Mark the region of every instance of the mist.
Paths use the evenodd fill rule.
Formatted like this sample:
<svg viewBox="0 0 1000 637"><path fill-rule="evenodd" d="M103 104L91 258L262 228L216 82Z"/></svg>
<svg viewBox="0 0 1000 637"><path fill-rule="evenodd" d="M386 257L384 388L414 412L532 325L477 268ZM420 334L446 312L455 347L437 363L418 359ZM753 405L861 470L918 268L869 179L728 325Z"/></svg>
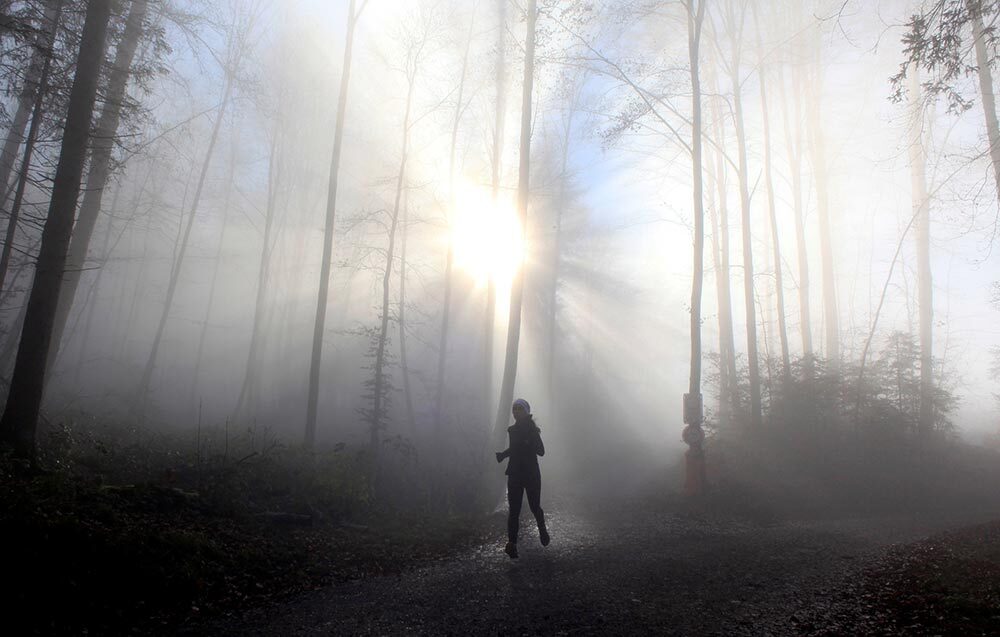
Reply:
<svg viewBox="0 0 1000 637"><path fill-rule="evenodd" d="M731 504L746 496L765 510L890 512L946 500L971 506L997 504L981 489L1000 449L996 384L1000 360L996 255L1000 132L994 99L996 9L946 1L851 1L247 0L26 0L1 3L0 51L4 248L0 269L0 376L6 405L0 431L13 459L111 478L127 465L204 490L206 467L236 472L270 461L290 472L312 470L337 503L326 515L347 521L371 510L465 513L495 510L503 489L493 454L506 446L513 399L524 398L545 440L544 493L571 508L640 498L716 495Z"/></svg>

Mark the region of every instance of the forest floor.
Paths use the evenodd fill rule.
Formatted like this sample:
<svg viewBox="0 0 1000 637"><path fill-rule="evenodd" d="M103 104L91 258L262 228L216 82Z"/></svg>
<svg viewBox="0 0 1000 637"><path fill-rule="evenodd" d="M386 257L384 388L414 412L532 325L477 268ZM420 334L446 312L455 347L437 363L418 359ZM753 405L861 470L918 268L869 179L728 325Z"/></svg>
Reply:
<svg viewBox="0 0 1000 637"><path fill-rule="evenodd" d="M522 516L521 558L511 561L504 553L505 507L491 515L457 517L354 509L323 498L349 483L343 459L319 473L295 474L296 455L227 464L197 479L172 470L83 471L84 462L40 473L24 473L8 462L0 462L0 533L7 547L1 596L10 603L4 621L19 634L323 635L328 634L685 634L692 635L993 634L1000 623L1000 509L885 516L779 514L760 505L762 498L716 495L701 504L655 495L600 501L543 496L553 543L541 548L528 510ZM105 467L116 467L129 457L109 452ZM338 480L331 484L305 477L316 475Z"/></svg>
<svg viewBox="0 0 1000 637"><path fill-rule="evenodd" d="M401 572L489 540L501 519L482 516L449 516L437 519L418 514L365 512L347 519L238 506L238 492L192 491L160 480L109 484L61 469L27 476L0 462L0 534L7 544L0 592L7 601L4 623L18 634L57 635L143 635L175 632L177 625L198 620L202 616L217 617L334 584Z"/></svg>
<svg viewBox="0 0 1000 637"><path fill-rule="evenodd" d="M491 536L476 546L455 546L453 553L393 574L351 580L294 597L257 605L242 613L209 621L191 620L179 630L182 635L485 634L674 634L699 635L990 634L1000 621L1000 525L997 513L938 514L799 521L729 515L712 508L693 508L675 503L662 506L625 506L603 512L554 505L548 514L552 544L541 548L530 515L525 511L519 560L511 560L502 552L503 524L497 523Z"/></svg>

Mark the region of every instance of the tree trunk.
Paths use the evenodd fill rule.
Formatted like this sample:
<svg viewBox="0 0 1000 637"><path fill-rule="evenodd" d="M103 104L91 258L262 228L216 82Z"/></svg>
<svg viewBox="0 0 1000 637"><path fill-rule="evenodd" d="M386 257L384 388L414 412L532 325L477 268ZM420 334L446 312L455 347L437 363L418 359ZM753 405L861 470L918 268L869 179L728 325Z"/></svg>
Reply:
<svg viewBox="0 0 1000 637"><path fill-rule="evenodd" d="M506 86L507 78L505 49L506 45L507 4L508 0L497 0L498 16L499 21L495 67L496 97L494 132L494 141L492 157L492 196L495 206L499 200L499 192L501 183L502 155L506 109ZM487 297L484 318L484 360L483 364L484 394L487 418L492 407L493 389L493 367L494 341L496 306L496 285L492 272L488 274L487 289Z"/></svg>
<svg viewBox="0 0 1000 637"><path fill-rule="evenodd" d="M398 317L400 360L404 398L408 429L412 436L415 431L415 419L406 346L406 324L405 320L408 232L409 225L408 212L408 205L409 197L408 190L404 184L402 209L400 265L400 280ZM439 420L436 426L440 427Z"/></svg>
<svg viewBox="0 0 1000 637"><path fill-rule="evenodd" d="M686 425L684 440L689 446L686 456L686 478L684 490L689 495L703 495L706 489L705 460L702 448L703 433L701 429L703 414L701 387L701 311L704 259L704 205L703 196L701 82L699 72L699 47L706 0L700 0L696 11L694 7L695 0L687 0L690 74L692 90L692 146L693 207L695 226L695 234L693 240L693 271L690 324L690 340L691 352L688 394L684 396L684 421Z"/></svg>
<svg viewBox="0 0 1000 637"><path fill-rule="evenodd" d="M439 435L443 419L442 406L444 392L452 289L452 276L454 253L454 247L449 237L445 268L445 284L438 355L437 380L435 402L435 430ZM457 98L451 134L449 161L449 214L453 217L457 208L455 191L456 151L459 128L464 107L463 103L469 56L475 21L475 8L470 24L464 52Z"/></svg>
<svg viewBox="0 0 1000 637"><path fill-rule="evenodd" d="M758 363L756 313L754 293L754 275L748 166L742 104L742 90L739 72L740 66L740 50L737 38L741 37L743 16L740 16L741 25L738 32L733 32L733 56L731 62L732 86L734 98L734 116L739 158L739 184L741 207L745 310L751 408L750 417L750 425L756 428L762 425L761 391Z"/></svg>
<svg viewBox="0 0 1000 637"><path fill-rule="evenodd" d="M831 228L830 220L827 166L824 133L821 122L821 93L819 53L817 49L812 100L808 113L809 138L817 200L817 213L820 229L820 243L823 284L823 300L825 331L825 355L832 370L838 369L840 361L839 318L837 303Z"/></svg>
<svg viewBox="0 0 1000 637"><path fill-rule="evenodd" d="M235 423L252 403L255 396L259 363L259 351L262 338L265 309L270 271L272 247L272 235L276 197L281 177L280 167L277 157L278 131L275 131L271 144L269 155L268 189L265 218L265 226L258 273L258 278L250 342L243 380L232 418Z"/></svg>
<svg viewBox="0 0 1000 637"><path fill-rule="evenodd" d="M91 0L87 5L86 17L81 37L76 71L70 95L60 154L34 278L12 379L8 401L0 425L0 440L12 446L19 457L35 461L35 435L43 391L45 366L50 345L55 313L90 136L90 128L101 67L106 49L106 38L113 0Z"/></svg>
<svg viewBox="0 0 1000 637"><path fill-rule="evenodd" d="M102 258L93 282L79 305L80 313L66 340L73 340L82 314L87 313L84 320L82 336L79 340L80 346L72 384L72 388L79 388L82 372L86 366L88 345L90 345L94 315L98 302L101 282L106 271L108 262L117 242L112 243L112 233L114 229L114 219L117 212L121 186L117 185L112 199L110 213L108 217L102 244ZM59 358L50 356L50 360L47 366L47 377L51 378L51 368ZM119 240L124 231L124 227L119 235ZM56 348L50 346L50 352ZM53 332L53 344L55 335Z"/></svg>
<svg viewBox="0 0 1000 637"><path fill-rule="evenodd" d="M985 31L982 19L981 8L981 3L974 0L967 0L966 4L971 17L977 64L977 73L980 89L989 145L990 154L998 200L1000 200L1000 125L998 121L990 60L985 41Z"/></svg>
<svg viewBox="0 0 1000 637"><path fill-rule="evenodd" d="M517 209L523 238L527 228L529 196L530 158L530 143L532 116L532 97L535 47L535 32L537 16L536 0L529 0L527 11L527 32L525 50L520 140L519 145L519 175ZM523 291L525 279L523 258L512 282L504 371L499 403L493 431L493 440L501 442L510 418L510 407L512 403L516 377Z"/></svg>
<svg viewBox="0 0 1000 637"><path fill-rule="evenodd" d="M795 129L794 136L789 121L788 112L789 108L784 89L784 79L778 66L779 78L778 85L782 92L783 116L784 133L792 186L794 222L797 250L799 306L803 359L806 377L812 377L813 361L813 347L812 343L808 259L807 255L803 203L801 134L800 97L801 85L796 79L793 92L795 105Z"/></svg>
<svg viewBox="0 0 1000 637"><path fill-rule="evenodd" d="M916 221L916 242L920 355L920 393L918 423L918 432L926 437L934 427L933 378L933 297L930 252L930 230L929 201L926 183L926 159L923 142L924 119L918 68L912 64L908 75L911 112L911 137L909 147L912 204Z"/></svg>
<svg viewBox="0 0 1000 637"><path fill-rule="evenodd" d="M332 253L341 150L342 150L344 120L346 111L355 28L359 17L355 12L355 0L349 2L344 58L342 67L329 180L323 252L313 336L304 444L308 448L313 448L315 441L320 375Z"/></svg>
<svg viewBox="0 0 1000 637"><path fill-rule="evenodd" d="M722 308L724 303L722 283L721 279L724 275L720 257L721 250L720 233L717 208L712 189L710 187L707 192L708 201L707 206L711 225L712 251L712 265L716 280L716 295L719 317L719 400L717 420L720 426L729 423L729 399L728 388L730 383L725 355L726 349L726 341L722 328ZM714 172L710 162L707 167L710 180L719 178Z"/></svg>
<svg viewBox="0 0 1000 637"><path fill-rule="evenodd" d="M41 95L45 93L41 79L44 68L50 65L53 54L52 46L65 0L47 0L45 7L43 22L35 36L32 54L18 98L17 105L0 156L0 191L3 195L1 202L5 206L10 190L10 177L17 159L17 152L22 142L25 128Z"/></svg>
<svg viewBox="0 0 1000 637"><path fill-rule="evenodd" d="M554 236L552 252L551 277L549 292L549 309L547 317L547 375L547 387L552 406L556 405L555 373L556 367L556 349L558 317L558 295L561 264L562 234L563 217L566 206L566 194L568 182L568 162L574 116L576 112L576 104L571 104L563 133L559 186L556 202Z"/></svg>
<svg viewBox="0 0 1000 637"><path fill-rule="evenodd" d="M197 388L199 384L205 341L215 303L218 280L224 246L227 232L232 193L235 182L235 168L237 159L238 143L236 135L237 130L234 126L230 157L226 191L224 196L221 222L222 226L213 262L213 267L208 296L205 313L200 332L196 356L196 362L192 377L190 400L192 405L197 404L196 397Z"/></svg>
<svg viewBox="0 0 1000 637"><path fill-rule="evenodd" d="M147 0L133 0L130 8L122 38L117 48L108 83L107 95L97 124L86 182L86 189L77 219L74 225L67 261L67 265L59 301L47 367L51 369L59 348L68 317L74 300L86 259L90 241L100 213L103 195L111 170L111 157L121 117L121 109L126 97L126 90L136 49L144 31L144 21L148 4Z"/></svg>
<svg viewBox="0 0 1000 637"><path fill-rule="evenodd" d="M391 214L386 261L382 284L383 292L379 332L374 367L373 392L373 406L370 422L370 452L371 456L370 477L370 484L375 485L377 480L380 445L379 433L383 426L385 406L383 396L385 389L385 363L388 334L390 305L390 288L395 244L403 185L405 179L408 154L410 117L415 81L415 72L409 79L403 125L403 140L393 208Z"/></svg>
<svg viewBox="0 0 1000 637"><path fill-rule="evenodd" d="M139 419L144 418L147 396L159 349L182 269L191 231L194 224L203 189L223 119L231 97L233 85L232 69L227 68L222 100L213 127L190 208L189 217L183 231L183 235L179 237L179 244L173 266L171 270L166 296L150 352L138 386L137 405Z"/></svg>
<svg viewBox="0 0 1000 637"><path fill-rule="evenodd" d="M15 195L9 213L9 218L2 250L0 254L0 292L5 283L22 203L29 175L30 166L39 128L43 115L43 103L45 95L48 91L48 84L52 61L54 54L52 50L63 5L61 0L55 6L51 30L46 36L44 61L37 82L30 126L23 153L21 167L18 176ZM0 185L6 190L6 178ZM20 129L23 133L23 123ZM20 138L20 131L16 137Z"/></svg>
<svg viewBox="0 0 1000 637"><path fill-rule="evenodd" d="M718 104L720 98L710 100L711 116L715 122L716 152L715 170L719 217L720 267L717 271L717 291L719 307L720 357L720 422L727 423L740 412L740 402L735 357L735 340L733 324L731 282L729 221L725 157L725 133L722 116ZM714 91L717 96L721 93L716 85Z"/></svg>
<svg viewBox="0 0 1000 637"><path fill-rule="evenodd" d="M758 18L757 23L757 46L760 57L758 69L760 88L761 110L763 121L764 175L768 201L776 295L777 319L782 361L782 381L787 384L791 377L789 348L785 312L782 265L771 160L771 143L769 115L766 86L766 75L763 48L761 41L760 23ZM755 12L756 18L756 5L753 4Z"/></svg>

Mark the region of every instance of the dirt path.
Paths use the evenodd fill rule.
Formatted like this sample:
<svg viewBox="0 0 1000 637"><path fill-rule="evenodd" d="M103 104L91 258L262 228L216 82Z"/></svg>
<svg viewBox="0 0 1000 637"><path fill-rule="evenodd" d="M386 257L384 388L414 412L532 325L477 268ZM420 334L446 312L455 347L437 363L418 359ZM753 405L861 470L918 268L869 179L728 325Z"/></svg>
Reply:
<svg viewBox="0 0 1000 637"><path fill-rule="evenodd" d="M253 610L236 619L188 629L182 634L243 635L423 634L438 635L499 634L587 634L786 635L830 632L837 617L866 611L846 605L844 591L857 584L860 570L892 543L908 542L943 529L986 519L989 515L828 521L805 523L758 523L693 514L636 512L629 514L590 516L557 511L550 513L551 546L542 548L532 527L520 542L520 559L512 562L501 550L499 532L496 545L485 545L404 575L370 579L338 585L282 604Z"/></svg>

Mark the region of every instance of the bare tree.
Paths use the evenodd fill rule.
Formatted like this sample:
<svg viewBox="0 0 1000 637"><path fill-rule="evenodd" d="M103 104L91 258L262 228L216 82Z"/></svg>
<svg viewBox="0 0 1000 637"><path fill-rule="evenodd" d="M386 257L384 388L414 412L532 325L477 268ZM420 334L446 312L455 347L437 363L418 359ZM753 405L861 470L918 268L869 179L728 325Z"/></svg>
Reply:
<svg viewBox="0 0 1000 637"><path fill-rule="evenodd" d="M706 485L704 452L702 448L703 432L701 426L704 419L701 389L701 362L702 354L701 331L701 311L704 265L704 200L703 185L701 81L699 71L700 41L705 9L705 0L687 0L688 43L692 99L692 153L693 206L695 226L690 326L691 355L688 393L684 395L684 440L689 446L686 456L687 465L685 491L690 495L703 495Z"/></svg>
<svg viewBox="0 0 1000 637"><path fill-rule="evenodd" d="M450 317L451 312L452 274L454 255L454 247L449 240L446 258L445 271L445 284L438 355L437 380L435 402L435 425L440 433L443 416L442 405L444 392ZM456 152L459 128L465 107L464 99L469 57L475 23L475 8L473 10L465 45L451 134L449 158L449 214L454 216L457 205L455 184L456 172Z"/></svg>
<svg viewBox="0 0 1000 637"><path fill-rule="evenodd" d="M546 336L547 353L546 362L547 386L553 405L557 404L556 383L555 379L556 373L557 332L559 308L558 297L562 263L563 223L568 201L568 190L570 183L569 160L574 130L574 122L580 108L581 94L585 83L582 77L573 76L567 79L571 84L568 97L567 111L562 123L561 153L558 180L558 190L555 201L555 224L551 258L551 267L548 295L548 306Z"/></svg>
<svg viewBox="0 0 1000 637"><path fill-rule="evenodd" d="M221 229L213 260L212 271L204 317L201 326L195 360L195 365L191 381L191 402L195 405L195 393L199 384L206 336L209 329L216 299L216 292L224 247L227 233L232 194L234 187L237 158L238 142L237 130L234 126L226 182L226 188L222 208Z"/></svg>
<svg viewBox="0 0 1000 637"><path fill-rule="evenodd" d="M336 202L339 179L340 161L343 142L343 130L347 103L354 38L356 25L368 0L362 0L361 6L356 11L356 0L351 0L348 7L346 38L339 93L329 180L324 237L324 246L322 258L315 320L309 378L309 391L307 401L307 414L304 439L304 445L308 448L313 447L315 440L320 376L331 263L336 212Z"/></svg>
<svg viewBox="0 0 1000 637"><path fill-rule="evenodd" d="M993 169L998 200L1000 200L1000 123L998 123L992 73L992 61L987 51L986 40L996 36L987 34L982 18L983 10L982 0L966 0L972 24L973 35L977 66L977 76L979 83L989 145L989 152Z"/></svg>
<svg viewBox="0 0 1000 637"><path fill-rule="evenodd" d="M234 25L229 35L225 60L220 60L224 75L224 83L221 99L205 152L186 223L182 219L179 230L175 260L171 270L165 300L149 354L138 387L136 409L140 418L144 418L148 392L165 328L173 302L188 246L191 233L200 203L206 178L211 164L222 123L227 109L230 105L238 66L241 62L247 46L253 19L250 15L242 15L240 24Z"/></svg>
<svg viewBox="0 0 1000 637"><path fill-rule="evenodd" d="M727 3L724 21L730 36L730 57L728 62L733 94L733 116L737 140L739 168L738 174L741 209L744 294L746 321L746 336L749 373L750 411L750 425L756 428L762 424L761 388L759 372L752 244L750 193L747 154L747 146L742 101L742 85L741 66L742 44L747 8L745 0Z"/></svg>
<svg viewBox="0 0 1000 637"><path fill-rule="evenodd" d="M46 0L42 23L35 32L32 54L18 96L17 107L11 120L0 156L0 191L3 195L1 200L5 205L10 191L9 187L10 177L17 159L17 151L22 142L28 141L24 137L25 129L33 112L39 111L36 107L45 91L43 87L42 76L47 74L54 54L53 43L65 0Z"/></svg>
<svg viewBox="0 0 1000 637"><path fill-rule="evenodd" d="M918 420L918 431L925 436L932 430L935 421L933 395L934 391L933 368L933 296L930 251L930 202L927 191L926 156L924 145L924 125L922 92L920 88L919 69L914 67L909 75L910 123L910 135L908 150L911 178L911 193L916 229L915 237L917 262L920 359L920 396Z"/></svg>
<svg viewBox="0 0 1000 637"><path fill-rule="evenodd" d="M740 411L740 399L737 382L732 304L730 254L730 237L725 154L725 122L718 104L722 101L719 89L713 84L713 90L717 97L709 101L711 117L714 122L715 152L714 176L718 201L718 227L713 226L713 238L717 244L718 258L716 265L716 280L719 311L720 401L720 422L727 423ZM717 222L713 213L712 222Z"/></svg>
<svg viewBox="0 0 1000 637"><path fill-rule="evenodd" d="M280 128L279 124L273 133L270 145L268 163L268 176L264 234L262 240L257 286L251 332L251 340L248 349L243 381L233 414L233 421L237 420L240 414L252 404L256 388L259 364L259 352L263 335L263 325L273 249L273 234L276 200L281 180L281 161L278 155Z"/></svg>
<svg viewBox="0 0 1000 637"><path fill-rule="evenodd" d="M29 69L29 76L26 80L19 105L19 110L12 125L5 148L4 169L7 173L0 182L0 187L4 191L3 201L6 201L6 190L9 173L6 160L7 146L11 144L11 139L19 139L25 123L18 121L26 96L34 90L33 107L28 109L32 114L24 149L13 201L9 212L8 223L0 257L0 291L4 287L22 204L29 176L29 171L40 125L44 114L44 98L48 91L49 77L54 55L53 46L63 7L63 0L58 0L50 5L46 13L46 18L51 17L50 28L39 35L41 51L38 55L42 56L41 69ZM12 156L18 144L14 143L11 149ZM33 56L33 65L37 58ZM20 132L14 130L19 126ZM37 76L32 75L37 70Z"/></svg>
<svg viewBox="0 0 1000 637"><path fill-rule="evenodd" d="M406 291L408 258L409 216L409 189L404 185L403 190L401 241L399 275L400 279L398 313L397 317L399 333L400 365L403 385L402 390L404 399L408 429L412 434L415 430L415 418L409 366L407 354Z"/></svg>
<svg viewBox="0 0 1000 637"><path fill-rule="evenodd" d="M136 50L144 32L144 22L148 5L148 0L132 0L123 35L118 45L109 80L105 102L97 123L91 158L86 181L87 187L73 231L67 262L67 266L58 306L47 368L51 371L77 290L91 240L100 212L104 193L111 171L111 157L122 114L122 108Z"/></svg>
<svg viewBox="0 0 1000 637"><path fill-rule="evenodd" d="M507 81L506 58L507 0L497 0L498 18L495 67L496 98L492 156L492 195L494 203L498 200L501 183L503 142L506 112L506 91ZM484 396L487 415L492 406L493 388L493 361L496 306L496 284L492 273L488 273L487 296L484 315L484 358L483 362Z"/></svg>
<svg viewBox="0 0 1000 637"><path fill-rule="evenodd" d="M796 68L794 72L793 86L794 114L794 131L789 112L792 108L787 98L782 67L778 65L778 84L781 95L784 136L792 189L792 207L796 240L798 273L799 319L805 375L811 378L813 366L813 351L811 325L810 296L810 279L805 231L802 174L803 153L801 113L801 90L800 71Z"/></svg>
<svg viewBox="0 0 1000 637"><path fill-rule="evenodd" d="M761 41L761 26L756 4L753 4L754 11L758 54L760 58L758 65L761 107L763 123L764 173L771 233L771 238L776 297L778 330L781 350L782 366L782 380L787 383L790 379L791 370L785 311L782 265L774 186L772 172L772 158L770 120L767 95L767 75L763 47Z"/></svg>
<svg viewBox="0 0 1000 637"><path fill-rule="evenodd" d="M823 298L825 341L825 355L831 368L836 370L840 361L840 333L832 233L830 218L829 171L827 161L825 135L822 116L821 47L818 38L814 51L812 82L808 92L811 98L807 112L807 124L809 140L809 150L813 171L817 202L823 287Z"/></svg>
<svg viewBox="0 0 1000 637"><path fill-rule="evenodd" d="M382 297L379 328L376 336L375 359L373 364L372 395L372 409L369 415L371 468L371 485L377 485L379 466L380 432L385 427L387 383L386 365L390 314L390 290L396 238L408 161L411 130L414 120L411 116L414 95L420 71L430 39L432 26L429 22L425 22L422 31L408 42L404 70L407 89L402 130L402 142L398 172L396 176L394 199L388 226L388 243L382 280Z"/></svg>
<svg viewBox="0 0 1000 637"><path fill-rule="evenodd" d="M44 386L45 366L50 345L57 303L90 137L90 129L102 61L106 50L108 25L111 16L112 0L91 0L88 4L80 45L75 76L71 90L59 161L56 171L51 199L42 235L42 240L6 408L0 422L0 440L11 445L18 456L35 461L35 435Z"/></svg>
<svg viewBox="0 0 1000 637"><path fill-rule="evenodd" d="M527 27L523 83L520 139L519 146L519 173L517 205L521 234L525 233L528 220L531 128L532 116L532 94L534 78L534 64L537 12L537 0L529 0L527 8ZM507 332L507 341L503 379L499 396L499 402L493 432L493 440L502 440L510 415L510 407L512 403L517 370L518 350L520 339L521 314L525 275L523 263L513 278Z"/></svg>

